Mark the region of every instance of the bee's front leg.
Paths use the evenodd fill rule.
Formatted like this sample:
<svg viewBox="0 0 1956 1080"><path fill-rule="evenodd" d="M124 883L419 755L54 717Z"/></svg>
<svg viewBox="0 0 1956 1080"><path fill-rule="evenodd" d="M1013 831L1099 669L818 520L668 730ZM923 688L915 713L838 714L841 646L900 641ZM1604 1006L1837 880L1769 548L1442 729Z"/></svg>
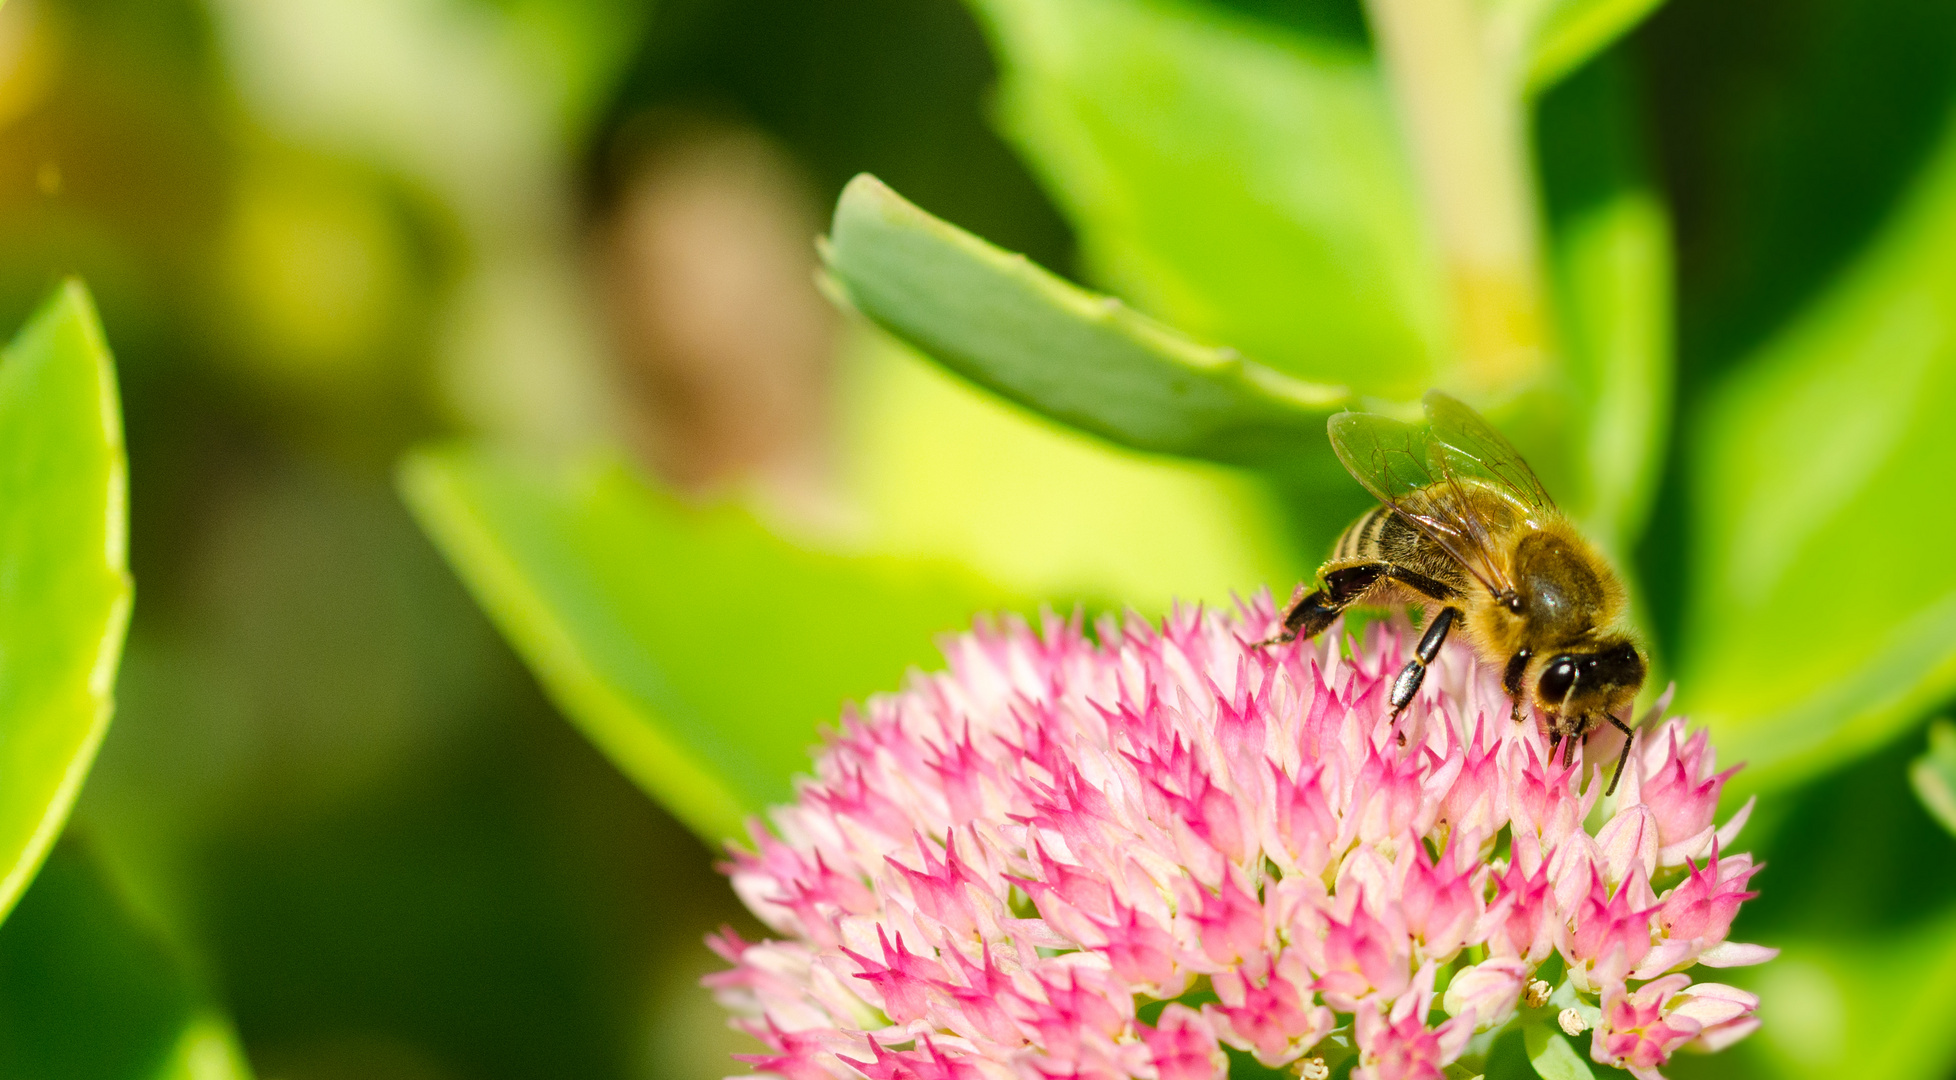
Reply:
<svg viewBox="0 0 1956 1080"><path fill-rule="evenodd" d="M1562 767L1566 769L1572 763L1578 748L1583 741L1582 734L1585 729L1578 724L1559 734L1562 741Z"/></svg>
<svg viewBox="0 0 1956 1080"><path fill-rule="evenodd" d="M1521 723L1523 710L1522 681L1528 662L1531 657L1531 650L1524 648L1515 653L1507 663L1503 678L1503 685L1512 702L1511 720L1516 723Z"/></svg>

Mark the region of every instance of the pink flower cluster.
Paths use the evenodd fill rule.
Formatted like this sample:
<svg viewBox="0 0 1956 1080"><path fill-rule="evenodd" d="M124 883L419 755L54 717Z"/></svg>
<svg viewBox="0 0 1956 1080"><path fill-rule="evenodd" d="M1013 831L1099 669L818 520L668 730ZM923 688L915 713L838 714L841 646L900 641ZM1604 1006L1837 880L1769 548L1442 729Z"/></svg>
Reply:
<svg viewBox="0 0 1956 1080"><path fill-rule="evenodd" d="M1431 1079L1468 1053L1475 1033L1562 1013L1565 1030L1592 1029L1591 1057L1649 1078L1681 1046L1719 1049L1757 1027L1752 995L1717 983L1693 983L1683 970L1760 962L1773 951L1725 940L1757 866L1728 849L1749 807L1720 829L1713 818L1723 782L1703 732L1687 737L1682 720L1647 721L1609 809L1597 806L1612 748L1598 735L1591 767L1552 761L1537 722L1513 723L1498 677L1462 646L1445 651L1395 735L1385 702L1406 635L1379 626L1345 658L1333 632L1319 641L1260 650L1275 614L1266 596L1234 616L1181 610L1159 627L1103 620L1094 643L1077 622L981 629L948 642L949 668L849 715L815 762L815 775L729 867L736 891L778 938L750 943L727 931L712 943L734 966L707 982L770 1052L746 1058L757 1071L792 1080L1218 1080L1228 1074L1227 1046L1313 1079L1353 1055L1357 1080Z"/></svg>

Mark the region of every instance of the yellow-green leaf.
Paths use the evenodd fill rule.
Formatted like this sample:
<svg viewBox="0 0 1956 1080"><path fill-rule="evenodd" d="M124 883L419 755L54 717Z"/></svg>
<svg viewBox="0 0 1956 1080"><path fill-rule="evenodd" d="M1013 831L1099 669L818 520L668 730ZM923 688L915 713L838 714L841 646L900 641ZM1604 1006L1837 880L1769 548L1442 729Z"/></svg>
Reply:
<svg viewBox="0 0 1956 1080"><path fill-rule="evenodd" d="M1680 706L1715 726L1722 754L1752 762L1740 781L1763 786L1790 782L1889 740L1956 689L1956 562L1940 556L1938 544L1956 532L1956 500L1946 497L1956 464L1949 417L1956 412L1956 133L1952 133L1906 205L1840 283L1715 391L1688 434L1693 556L1678 667Z"/></svg>
<svg viewBox="0 0 1956 1080"><path fill-rule="evenodd" d="M1527 86L1536 90L1545 89L1597 55L1660 7L1664 0L1550 0L1545 4L1537 0L1524 0L1508 6L1534 8L1532 29L1525 58Z"/></svg>
<svg viewBox="0 0 1956 1080"><path fill-rule="evenodd" d="M215 1006L182 953L131 908L85 848L63 842L0 933L0 1075L13 1080L249 1080L251 1072L227 1019Z"/></svg>
<svg viewBox="0 0 1956 1080"><path fill-rule="evenodd" d="M1532 1024L1524 1028L1524 1043L1530 1063L1540 1080L1593 1080L1595 1074L1581 1052L1561 1033L1545 1022Z"/></svg>
<svg viewBox="0 0 1956 1080"><path fill-rule="evenodd" d="M1345 388L1300 382L1222 348L1204 346L1108 298L1092 295L915 207L872 176L854 179L839 201L825 256L830 274L856 308L955 373L1038 412L1131 448L1291 471L1311 467L1336 469L1325 440L1325 420L1351 400Z"/></svg>
<svg viewBox="0 0 1956 1080"><path fill-rule="evenodd" d="M1732 980L1760 995L1761 1031L1739 1046L1743 1053L1767 1066L1763 1073L1789 1078L1846 1074L1865 1080L1921 1080L1948 1076L1956 1064L1956 1026L1948 1021L1956 1007L1956 912L1945 912L1935 918L1882 935L1795 938L1773 942L1783 950L1774 962L1733 974Z"/></svg>
<svg viewBox="0 0 1956 1080"><path fill-rule="evenodd" d="M996 606L998 596L968 579L923 564L812 553L777 539L736 508L692 509L647 487L615 460L598 457L555 468L513 461L486 450L461 447L416 452L402 466L401 489L421 523L566 715L630 777L706 840L740 836L745 818L792 796L791 777L807 771L818 726L834 726L848 703L899 687L908 667L938 665L935 637L968 626L972 612Z"/></svg>
<svg viewBox="0 0 1956 1080"><path fill-rule="evenodd" d="M1928 750L1911 763L1909 776L1913 787L1921 803L1944 828L1956 835L1956 726L1944 719L1930 724L1928 731Z"/></svg>
<svg viewBox="0 0 1956 1080"><path fill-rule="evenodd" d="M78 281L63 285L0 356L0 918L16 903L62 828L109 723L115 674L131 605L131 585L126 566L126 465L113 365L90 299Z"/></svg>
<svg viewBox="0 0 1956 1080"><path fill-rule="evenodd" d="M1333 35L1298 33L1211 6L1168 0L970 0L991 34L1002 71L1000 123L1074 226L1089 275L1147 312L1205 340L1225 342L1288 374L1401 401L1414 401L1437 377L1447 351L1445 291L1383 82L1364 43Z"/></svg>

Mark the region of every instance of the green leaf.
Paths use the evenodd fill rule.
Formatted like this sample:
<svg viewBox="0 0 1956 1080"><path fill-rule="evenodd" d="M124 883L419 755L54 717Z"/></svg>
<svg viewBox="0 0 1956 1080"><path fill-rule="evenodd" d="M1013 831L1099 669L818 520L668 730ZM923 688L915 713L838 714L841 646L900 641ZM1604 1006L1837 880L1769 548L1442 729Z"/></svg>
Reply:
<svg viewBox="0 0 1956 1080"><path fill-rule="evenodd" d="M1942 826L1956 835L1956 727L1946 720L1936 720L1928 728L1928 751L1911 762L1909 773L1911 783L1921 803Z"/></svg>
<svg viewBox="0 0 1956 1080"><path fill-rule="evenodd" d="M747 817L791 797L791 776L807 772L818 725L833 725L849 702L898 688L908 666L938 666L933 637L969 624L971 611L997 605L997 595L953 574L898 561L813 554L780 541L735 509L691 510L651 490L614 460L594 459L559 468L520 464L484 450L463 447L416 452L402 465L401 489L421 523L567 716L631 778L711 843L738 835Z"/></svg>
<svg viewBox="0 0 1956 1080"><path fill-rule="evenodd" d="M1881 936L1791 938L1774 942L1783 949L1775 961L1734 975L1734 980L1760 996L1761 1031L1741 1046L1747 1056L1761 1057L1773 1073L1788 1077L1849 1075L1866 1080L1908 1080L1949 1075L1956 1066L1956 1026L1948 1022L1956 1007L1956 910Z"/></svg>
<svg viewBox="0 0 1956 1080"><path fill-rule="evenodd" d="M1283 31L1270 24L1175 0L970 0L990 31L1002 71L1000 123L1075 227L1088 273L1147 312L1207 340L1228 342L1278 369L1311 380L1348 385L1359 393L1411 402L1435 381L1445 348L1446 300L1437 258L1425 229L1382 80L1362 42Z"/></svg>
<svg viewBox="0 0 1956 1080"><path fill-rule="evenodd" d="M1530 1063L1541 1080L1593 1080L1594 1073L1583 1056L1561 1032L1544 1023L1527 1025L1524 1029L1524 1043Z"/></svg>
<svg viewBox="0 0 1956 1080"><path fill-rule="evenodd" d="M113 366L90 300L80 283L64 284L0 356L0 918L17 902L65 822L109 722L114 679L131 605L131 585L126 566L126 465Z"/></svg>
<svg viewBox="0 0 1956 1080"><path fill-rule="evenodd" d="M1956 410L1956 138L1949 138L1909 203L1841 282L1713 393L1689 431L1693 556L1678 671L1682 708L1716 726L1722 752L1753 763L1740 780L1753 785L1785 784L1885 742L1956 690L1956 562L1934 555L1943 538L1956 534L1956 500L1945 497L1956 461L1948 420Z"/></svg>
<svg viewBox="0 0 1956 1080"><path fill-rule="evenodd" d="M1601 52L1661 6L1664 0L1545 0L1526 0L1507 6L1532 8L1533 23L1526 60L1526 84L1530 90L1542 90L1558 81Z"/></svg>
<svg viewBox="0 0 1956 1080"><path fill-rule="evenodd" d="M1635 91L1620 64L1597 64L1542 101L1539 120L1541 152L1552 227L1556 292L1574 422L1566 428L1567 449L1553 448L1543 458L1545 470L1561 458L1574 466L1568 487L1556 494L1626 571L1627 555L1644 531L1662 468L1672 386L1671 247L1669 218L1639 151L1645 126L1637 111Z"/></svg>
<svg viewBox="0 0 1956 1080"><path fill-rule="evenodd" d="M1476 1036L1475 1043L1492 1039L1480 1064L1482 1080L1538 1080L1533 1068L1528 1060L1523 1034L1526 1024L1511 1023L1499 1029ZM1474 1053L1474 1044L1470 1042L1469 1055Z"/></svg>
<svg viewBox="0 0 1956 1080"><path fill-rule="evenodd" d="M1323 430L1326 418L1351 400L1342 388L1303 383L1242 358L1230 350L1206 347L1105 297L1090 294L917 208L866 174L849 183L840 200L824 255L832 278L862 313L965 378L1048 416L1134 449L1276 468L1293 468L1298 457L1330 459Z"/></svg>
<svg viewBox="0 0 1956 1080"><path fill-rule="evenodd" d="M15 1080L248 1080L251 1074L229 1024L191 973L185 958L139 918L84 850L66 842L59 847L0 934L0 1074Z"/></svg>
<svg viewBox="0 0 1956 1080"><path fill-rule="evenodd" d="M1301 551L1274 492L1253 473L1198 461L1137 453L1041 417L974 386L873 328L864 327L845 352L836 418L846 435L837 470L864 548L879 554L950 561L1017 595L1068 604L1084 600L1092 607L1126 606L1150 617L1167 613L1176 601L1227 604L1266 585L1282 593L1313 568L1322 549ZM1355 501L1364 492L1345 480Z"/></svg>
<svg viewBox="0 0 1956 1080"><path fill-rule="evenodd" d="M1224 1052L1228 1062L1227 1076L1228 1080L1291 1080L1296 1075L1281 1067L1275 1068L1263 1065L1250 1053L1225 1046Z"/></svg>
<svg viewBox="0 0 1956 1080"><path fill-rule="evenodd" d="M1546 477L1565 473L1551 491L1611 559L1629 589L1634 622L1648 627L1647 589L1633 555L1645 533L1664 465L1673 390L1672 309L1672 248L1669 217L1640 149L1648 126L1638 110L1638 94L1622 60L1610 58L1589 66L1540 100L1537 117L1537 141L1550 228L1553 278L1564 362L1556 373L1565 392L1545 409L1513 427L1518 434L1535 436L1543 445L1525 447ZM1658 674L1646 687L1652 697L1662 690L1669 657L1656 655Z"/></svg>

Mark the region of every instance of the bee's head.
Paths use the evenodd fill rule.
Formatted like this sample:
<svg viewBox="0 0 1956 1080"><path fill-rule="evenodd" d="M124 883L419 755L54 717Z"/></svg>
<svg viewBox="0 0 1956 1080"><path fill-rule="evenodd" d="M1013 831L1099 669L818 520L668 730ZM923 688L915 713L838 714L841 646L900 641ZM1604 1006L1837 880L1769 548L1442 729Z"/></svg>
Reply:
<svg viewBox="0 0 1956 1080"><path fill-rule="evenodd" d="M1566 652L1550 656L1542 668L1536 688L1538 701L1543 708L1567 715L1622 716L1631 705L1642 686L1647 673L1647 664L1639 649L1627 638L1615 638L1600 642L1594 650Z"/></svg>

